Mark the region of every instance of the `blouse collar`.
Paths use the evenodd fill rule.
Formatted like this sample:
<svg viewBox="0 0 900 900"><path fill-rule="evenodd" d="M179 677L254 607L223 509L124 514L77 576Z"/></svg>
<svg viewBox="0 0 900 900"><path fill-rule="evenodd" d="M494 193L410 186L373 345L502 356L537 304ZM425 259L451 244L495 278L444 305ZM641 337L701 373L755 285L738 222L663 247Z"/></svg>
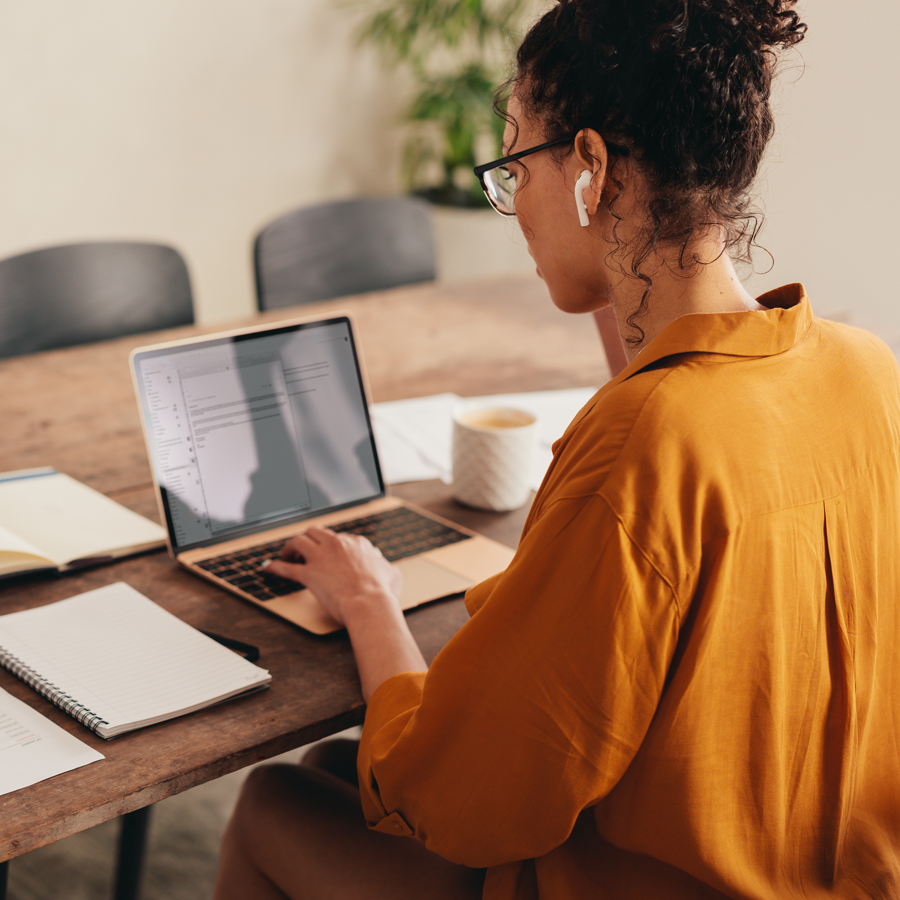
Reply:
<svg viewBox="0 0 900 900"><path fill-rule="evenodd" d="M609 385L621 383L664 357L687 353L705 353L730 356L759 357L776 355L790 349L801 339L811 325L813 315L806 291L801 284L790 284L765 293L756 299L766 310L684 315L676 319L664 328L619 374Z"/></svg>
<svg viewBox="0 0 900 900"><path fill-rule="evenodd" d="M669 324L614 378L604 384L572 421L564 434L553 446L554 453L595 405L612 389L661 360L675 355L703 353L725 356L762 357L775 355L788 350L801 340L812 323L813 314L805 288L800 284L790 284L765 293L756 299L766 310L684 315Z"/></svg>

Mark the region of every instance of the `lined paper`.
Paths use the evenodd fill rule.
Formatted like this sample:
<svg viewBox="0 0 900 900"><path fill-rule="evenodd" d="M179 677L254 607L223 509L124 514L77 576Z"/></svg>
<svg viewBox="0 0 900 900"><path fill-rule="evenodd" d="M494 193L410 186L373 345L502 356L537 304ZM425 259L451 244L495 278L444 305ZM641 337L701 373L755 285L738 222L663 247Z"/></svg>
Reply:
<svg viewBox="0 0 900 900"><path fill-rule="evenodd" d="M0 616L0 654L16 657L60 695L67 695L105 721L109 727L97 729L102 736L197 709L271 680L268 673L197 631L125 583L119 582L38 608Z"/></svg>

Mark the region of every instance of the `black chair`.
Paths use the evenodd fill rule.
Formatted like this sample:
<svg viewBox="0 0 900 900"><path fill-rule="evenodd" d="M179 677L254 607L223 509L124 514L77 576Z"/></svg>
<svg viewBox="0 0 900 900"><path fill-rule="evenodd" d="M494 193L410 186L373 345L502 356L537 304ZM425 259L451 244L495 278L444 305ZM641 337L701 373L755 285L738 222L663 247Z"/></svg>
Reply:
<svg viewBox="0 0 900 900"><path fill-rule="evenodd" d="M435 255L430 206L426 201L410 197L361 198L301 208L277 219L262 229L255 240L254 253L258 308L263 310L319 301L435 279Z"/></svg>
<svg viewBox="0 0 900 900"><path fill-rule="evenodd" d="M189 272L181 255L170 247L149 243L112 241L82 243L47 247L0 260L0 358L194 323L194 316Z"/></svg>

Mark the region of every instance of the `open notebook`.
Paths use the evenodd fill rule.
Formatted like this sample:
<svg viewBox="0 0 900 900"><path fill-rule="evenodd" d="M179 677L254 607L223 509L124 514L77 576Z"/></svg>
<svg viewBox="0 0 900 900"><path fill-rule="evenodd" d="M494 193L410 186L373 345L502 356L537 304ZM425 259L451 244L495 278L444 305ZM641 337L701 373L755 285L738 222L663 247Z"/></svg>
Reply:
<svg viewBox="0 0 900 900"><path fill-rule="evenodd" d="M94 732L107 739L129 731L180 716L265 686L272 679L267 671L251 663L174 616L125 583L119 582L44 606L0 616L0 664Z"/></svg>
<svg viewBox="0 0 900 900"><path fill-rule="evenodd" d="M259 564L276 555L287 538L312 525L363 534L403 571L401 603L404 609L459 592L505 568L513 556L512 549L387 495L371 424L363 373L350 317L340 315L285 321L138 349L132 352L132 373L171 555L194 573L314 633L323 634L340 628L304 586L268 577Z"/></svg>
<svg viewBox="0 0 900 900"><path fill-rule="evenodd" d="M61 572L106 562L128 555L165 546L165 529L68 475L47 467L0 474L0 576L43 569L54 569Z"/></svg>

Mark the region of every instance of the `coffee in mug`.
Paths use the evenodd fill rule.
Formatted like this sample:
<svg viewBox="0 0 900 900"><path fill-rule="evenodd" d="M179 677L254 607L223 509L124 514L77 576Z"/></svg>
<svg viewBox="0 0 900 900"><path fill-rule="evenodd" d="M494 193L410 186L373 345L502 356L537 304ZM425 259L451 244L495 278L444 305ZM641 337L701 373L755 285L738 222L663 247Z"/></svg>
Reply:
<svg viewBox="0 0 900 900"><path fill-rule="evenodd" d="M529 499L537 435L536 417L526 411L505 407L463 408L454 417L452 450L453 496L461 503L479 509L507 511L521 507Z"/></svg>

